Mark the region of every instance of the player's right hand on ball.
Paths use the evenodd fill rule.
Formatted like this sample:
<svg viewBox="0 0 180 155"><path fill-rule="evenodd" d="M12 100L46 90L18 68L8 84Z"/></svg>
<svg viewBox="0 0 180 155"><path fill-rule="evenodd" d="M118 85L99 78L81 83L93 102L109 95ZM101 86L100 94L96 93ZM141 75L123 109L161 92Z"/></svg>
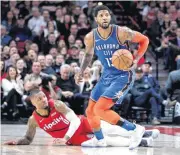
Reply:
<svg viewBox="0 0 180 155"><path fill-rule="evenodd" d="M83 77L82 73L78 72L80 73L77 73L75 76L75 81L78 86L79 84L79 83L83 81Z"/></svg>
<svg viewBox="0 0 180 155"><path fill-rule="evenodd" d="M5 141L4 145L17 145L17 141L12 141L14 140L6 142Z"/></svg>

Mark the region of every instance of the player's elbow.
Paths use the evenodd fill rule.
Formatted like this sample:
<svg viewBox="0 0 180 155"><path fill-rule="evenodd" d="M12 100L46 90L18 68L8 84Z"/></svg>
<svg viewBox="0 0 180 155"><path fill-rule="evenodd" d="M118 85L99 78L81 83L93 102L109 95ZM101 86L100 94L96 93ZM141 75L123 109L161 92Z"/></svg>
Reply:
<svg viewBox="0 0 180 155"><path fill-rule="evenodd" d="M144 41L148 46L149 42L149 38L146 36L144 36Z"/></svg>
<svg viewBox="0 0 180 155"><path fill-rule="evenodd" d="M139 41L139 43L141 46L148 47L149 43L149 38L148 37L143 35L142 39Z"/></svg>

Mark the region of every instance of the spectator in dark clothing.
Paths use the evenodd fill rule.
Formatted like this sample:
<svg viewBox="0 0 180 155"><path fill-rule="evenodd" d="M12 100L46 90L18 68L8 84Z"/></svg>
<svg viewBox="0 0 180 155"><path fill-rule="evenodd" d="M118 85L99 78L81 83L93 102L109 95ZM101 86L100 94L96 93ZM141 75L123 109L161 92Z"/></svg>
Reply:
<svg viewBox="0 0 180 155"><path fill-rule="evenodd" d="M159 51L162 52L163 52L164 57L164 61L165 67L164 69L169 69L171 71L176 69L178 64L178 62L177 63L177 65L175 61L177 61L178 61L178 57L180 54L180 28L177 28L176 32L176 36L177 36L175 39L171 40L169 40L169 37L164 37L161 43L161 47L159 47Z"/></svg>
<svg viewBox="0 0 180 155"><path fill-rule="evenodd" d="M151 88L155 90L155 92L159 93L160 89L160 86L158 82L155 78L156 77L153 77L150 73L151 62L147 61L143 64L142 68L143 72L143 78L146 82L150 84Z"/></svg>
<svg viewBox="0 0 180 155"><path fill-rule="evenodd" d="M54 70L52 66L53 66L53 59L52 55L48 54L47 56L46 54L45 61L46 66L42 69L42 72L50 75L56 75L56 72Z"/></svg>
<svg viewBox="0 0 180 155"><path fill-rule="evenodd" d="M174 122L177 124L180 124L180 69L177 69L179 70L173 71L169 74L168 79L166 84L166 88L168 93L168 98L169 96L170 100L172 100L176 101L175 106Z"/></svg>
<svg viewBox="0 0 180 155"><path fill-rule="evenodd" d="M150 30L149 29L149 34L148 34L152 40L154 44L156 44L157 47L158 45L159 47L160 43L158 39L159 38L161 38L162 31L163 21L163 12L159 11L158 10L157 18L152 24Z"/></svg>
<svg viewBox="0 0 180 155"><path fill-rule="evenodd" d="M9 32L16 22L16 19L12 11L8 11L7 14L7 15L6 19L2 21L2 25L3 25L7 28L7 32Z"/></svg>
<svg viewBox="0 0 180 155"><path fill-rule="evenodd" d="M134 83L133 87L130 92L131 92L133 100L133 103L137 106L144 107L150 109L151 106L152 116L152 124L156 125L161 123L157 120L160 118L161 104L160 105L161 97L158 93L157 94L153 88L152 89L150 83L143 78L143 73L141 68L137 68L136 73L136 79Z"/></svg>
<svg viewBox="0 0 180 155"><path fill-rule="evenodd" d="M64 15L64 21L62 24L61 22L56 20L57 26L57 28L61 35L63 35L65 37L69 36L70 32L70 27L72 22L71 21L71 16L69 14L65 14L67 15Z"/></svg>
<svg viewBox="0 0 180 155"><path fill-rule="evenodd" d="M177 37L176 36L177 22L175 21L171 21L169 29L164 33L164 36L169 38L169 40L173 40Z"/></svg>
<svg viewBox="0 0 180 155"><path fill-rule="evenodd" d="M27 58L26 56L25 60L27 67L27 69L30 73L31 71L31 67L34 61L35 62L37 59L37 53L33 50L29 50L28 53Z"/></svg>
<svg viewBox="0 0 180 155"><path fill-rule="evenodd" d="M70 63L75 62L79 63L79 48L75 45L73 45L70 49L70 56L66 61L67 64L72 64Z"/></svg>
<svg viewBox="0 0 180 155"><path fill-rule="evenodd" d="M49 54L50 49L53 47L57 47L56 43L56 39L55 34L51 33L48 35L48 40L46 41L42 44L42 48L41 48L43 52L44 56L45 55Z"/></svg>
<svg viewBox="0 0 180 155"><path fill-rule="evenodd" d="M73 16L75 23L78 23L78 19L80 14L81 14L81 7L80 6L76 6L73 10L72 13L73 11Z"/></svg>
<svg viewBox="0 0 180 155"><path fill-rule="evenodd" d="M19 59L16 61L16 65L17 71L22 80L24 80L25 77L27 73L27 68L25 67L25 63L23 59Z"/></svg>
<svg viewBox="0 0 180 155"><path fill-rule="evenodd" d="M57 55L55 61L55 66L54 64L53 68L57 75L60 73L60 67L65 64L65 60L63 55L62 54L58 54L60 55Z"/></svg>
<svg viewBox="0 0 180 155"><path fill-rule="evenodd" d="M60 71L60 76L57 80L57 86L61 88L62 90L62 101L68 102L69 103L71 108L75 111L76 114L82 114L84 113L83 109L84 103L84 99L81 94L77 93L79 92L79 88L75 83L74 77L71 77L70 74L71 69L69 65L65 64L66 65L62 65Z"/></svg>
<svg viewBox="0 0 180 155"><path fill-rule="evenodd" d="M27 40L31 40L32 38L31 39L32 34L30 30L26 25L25 27L25 21L24 17L20 14L18 17L17 24L17 26L15 26L11 29L10 34L13 38L14 39L19 42L19 41L23 42Z"/></svg>
<svg viewBox="0 0 180 155"><path fill-rule="evenodd" d="M2 25L1 26L1 45L4 46L9 44L10 40L12 40L12 37L8 35L7 36L6 27Z"/></svg>
<svg viewBox="0 0 180 155"><path fill-rule="evenodd" d="M169 73L168 79L166 83L166 88L168 95L171 100L178 100L179 103L180 101L180 69L178 69L178 70L170 72L170 75Z"/></svg>

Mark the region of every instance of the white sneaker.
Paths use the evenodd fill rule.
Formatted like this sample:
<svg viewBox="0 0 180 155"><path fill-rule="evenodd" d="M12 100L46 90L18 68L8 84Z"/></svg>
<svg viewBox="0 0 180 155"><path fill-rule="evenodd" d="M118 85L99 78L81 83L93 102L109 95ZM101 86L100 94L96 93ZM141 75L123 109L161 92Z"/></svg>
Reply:
<svg viewBox="0 0 180 155"><path fill-rule="evenodd" d="M142 138L142 140L140 144L140 146L145 147L152 147L153 145L153 138L151 137L147 137L149 138Z"/></svg>
<svg viewBox="0 0 180 155"><path fill-rule="evenodd" d="M135 128L130 140L129 150L130 149L131 150L137 147L137 145L138 147L142 139L143 135L145 131L145 128L142 126L135 124L136 126L136 128Z"/></svg>
<svg viewBox="0 0 180 155"><path fill-rule="evenodd" d="M82 143L81 144L82 147L106 147L107 145L105 139L97 140L95 136L93 138Z"/></svg>
<svg viewBox="0 0 180 155"><path fill-rule="evenodd" d="M146 138L152 136L153 139L159 138L158 137L160 133L161 132L157 129L153 129L151 130L146 130L143 136L143 138Z"/></svg>

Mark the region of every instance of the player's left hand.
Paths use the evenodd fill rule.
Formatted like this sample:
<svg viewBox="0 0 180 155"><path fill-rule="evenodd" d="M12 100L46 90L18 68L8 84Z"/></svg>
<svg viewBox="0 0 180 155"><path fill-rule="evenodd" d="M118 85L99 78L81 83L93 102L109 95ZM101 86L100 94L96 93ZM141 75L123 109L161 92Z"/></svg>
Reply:
<svg viewBox="0 0 180 155"><path fill-rule="evenodd" d="M129 70L134 70L138 67L137 66L138 61L136 60L134 60L132 65Z"/></svg>
<svg viewBox="0 0 180 155"><path fill-rule="evenodd" d="M3 144L5 145L17 145L17 141L13 140L12 141L8 141Z"/></svg>
<svg viewBox="0 0 180 155"><path fill-rule="evenodd" d="M53 144L58 144L65 145L67 141L63 138L56 138L55 140L54 138Z"/></svg>

